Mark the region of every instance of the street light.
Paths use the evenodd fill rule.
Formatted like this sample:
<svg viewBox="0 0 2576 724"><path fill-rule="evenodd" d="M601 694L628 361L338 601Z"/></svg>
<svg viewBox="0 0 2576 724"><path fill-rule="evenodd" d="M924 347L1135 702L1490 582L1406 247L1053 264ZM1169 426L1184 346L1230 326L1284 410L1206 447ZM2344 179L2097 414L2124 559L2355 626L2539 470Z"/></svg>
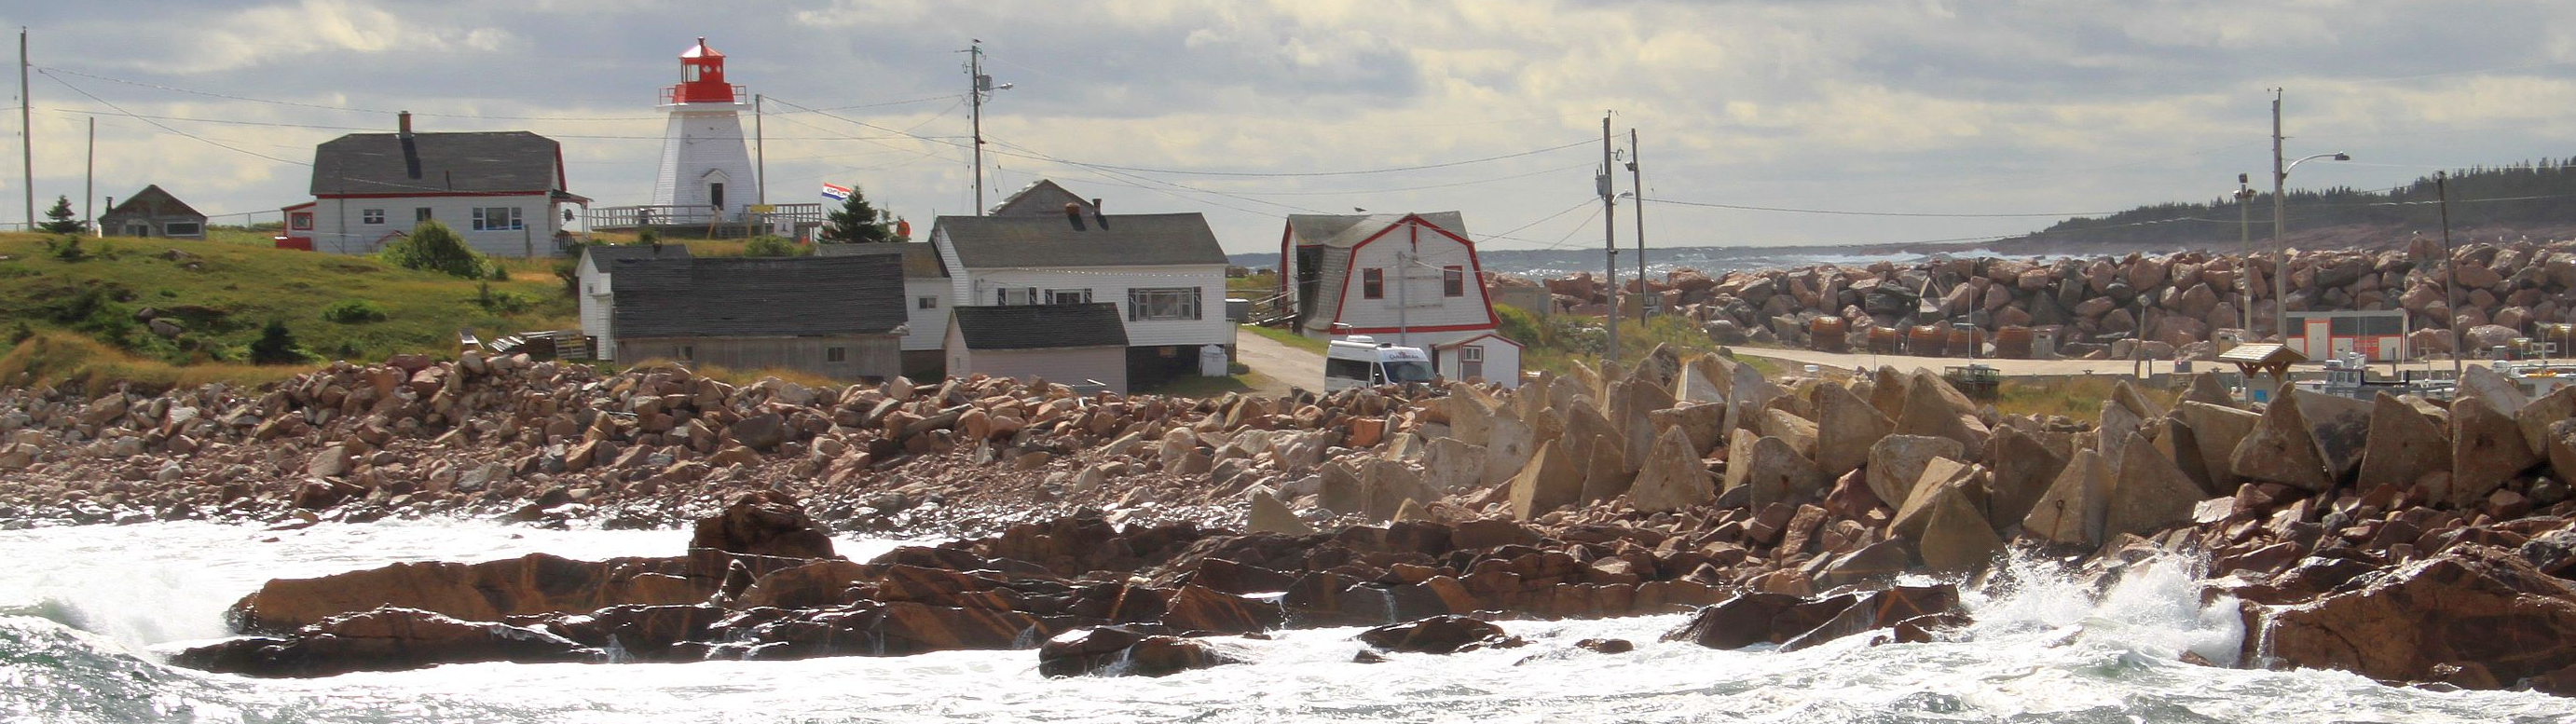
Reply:
<svg viewBox="0 0 2576 724"><path fill-rule="evenodd" d="M2250 261L2255 252L2250 235L2250 203L2258 193L2249 187L2250 174L2239 173L2239 189L2233 194L2240 207L2240 242L2246 253L2240 264L2240 288L2244 301L2242 311L2241 335L2251 335L2255 300L2254 283Z"/></svg>
<svg viewBox="0 0 2576 724"><path fill-rule="evenodd" d="M2278 118L2276 100L2276 132L2275 157L2276 165L2274 207L2274 225L2275 267L2273 275L2276 309L2276 330L2285 346L2291 337L2287 326L2286 295L2287 262L2286 255L2285 209L2284 202L2286 181L2291 170L2305 161L2329 158L2338 161L2350 161L2349 153L2340 152L2312 155L2289 162L2286 166L2278 166L2280 162L2277 127Z"/></svg>

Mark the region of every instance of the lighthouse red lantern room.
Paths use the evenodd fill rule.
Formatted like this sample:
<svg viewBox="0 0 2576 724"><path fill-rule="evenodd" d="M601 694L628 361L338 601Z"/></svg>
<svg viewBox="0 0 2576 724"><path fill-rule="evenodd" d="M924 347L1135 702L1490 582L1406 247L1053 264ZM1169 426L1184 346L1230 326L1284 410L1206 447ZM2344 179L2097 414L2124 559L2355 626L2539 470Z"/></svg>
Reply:
<svg viewBox="0 0 2576 724"><path fill-rule="evenodd" d="M697 43L679 54L681 82L663 89L658 106L669 114L661 162L654 189L654 205L665 209L662 223L742 222L754 200L757 183L740 117L747 95L743 88L726 81L725 56L700 37Z"/></svg>

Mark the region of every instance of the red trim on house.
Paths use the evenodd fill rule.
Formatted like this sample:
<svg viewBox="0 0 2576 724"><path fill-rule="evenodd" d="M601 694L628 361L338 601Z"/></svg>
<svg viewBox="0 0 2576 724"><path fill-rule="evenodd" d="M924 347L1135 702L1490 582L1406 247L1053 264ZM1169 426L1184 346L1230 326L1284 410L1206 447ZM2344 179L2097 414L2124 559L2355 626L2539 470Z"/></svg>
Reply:
<svg viewBox="0 0 2576 724"><path fill-rule="evenodd" d="M1282 259L1278 269L1280 279L1279 292L1283 296L1289 293L1292 283L1291 265L1295 263L1292 246L1295 236L1293 223L1288 223L1283 230L1283 235L1280 243ZM1290 308L1294 309L1296 300L1291 300Z"/></svg>
<svg viewBox="0 0 2576 724"><path fill-rule="evenodd" d="M1489 333L1475 336L1449 343L1432 345L1436 348L1446 349L1460 347L1480 339L1491 338L1503 341L1516 347L1525 349L1526 345L1494 333Z"/></svg>
<svg viewBox="0 0 2576 724"><path fill-rule="evenodd" d="M547 196L551 196L553 190L536 190L534 191L494 191L480 192L458 191L384 193L316 194L317 199L378 199L401 198L450 197Z"/></svg>
<svg viewBox="0 0 2576 724"><path fill-rule="evenodd" d="M280 210L290 212L299 209L308 209L318 206L318 201L316 202L307 202L284 207Z"/></svg>
<svg viewBox="0 0 2576 724"><path fill-rule="evenodd" d="M1414 223L1435 231L1463 245L1469 252L1470 261L1479 280L1480 298L1488 314L1488 323L1481 325L1467 325L1442 328L1414 328L1420 331L1442 331L1499 327L1499 318L1493 311L1489 290L1483 283L1480 255L1476 251L1474 243L1413 213L1409 213L1375 234L1351 246L1344 279L1334 320L1327 327L1327 333L1340 324L1343 312L1348 309L1347 296L1351 273L1355 268L1357 258L1361 249L1400 227ZM1395 328L1384 328L1380 331L1395 331ZM1345 334L1362 333L1352 329Z"/></svg>
<svg viewBox="0 0 2576 724"><path fill-rule="evenodd" d="M1462 324L1458 325L1358 328L1342 330L1341 334L1347 335L1356 334L1382 334L1387 333L1469 331L1493 329L1493 325L1475 324Z"/></svg>

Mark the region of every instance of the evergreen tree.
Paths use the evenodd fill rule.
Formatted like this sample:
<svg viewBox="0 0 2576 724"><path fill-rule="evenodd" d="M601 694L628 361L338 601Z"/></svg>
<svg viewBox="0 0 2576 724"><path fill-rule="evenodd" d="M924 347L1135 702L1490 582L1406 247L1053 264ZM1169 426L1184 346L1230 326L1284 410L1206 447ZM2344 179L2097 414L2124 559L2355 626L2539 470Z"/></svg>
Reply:
<svg viewBox="0 0 2576 724"><path fill-rule="evenodd" d="M72 209L67 197L58 196L57 203L45 212L48 221L38 224L39 229L47 233L62 234L79 234L87 231L87 224L75 218L76 214Z"/></svg>
<svg viewBox="0 0 2576 724"><path fill-rule="evenodd" d="M299 342L281 320L271 319L263 329L261 337L249 346L249 356L254 364L293 364L306 362L311 357L301 347Z"/></svg>
<svg viewBox="0 0 2576 724"><path fill-rule="evenodd" d="M819 240L825 243L871 243L908 241L905 237L898 235L890 214L875 207L866 200L863 190L853 187L852 192L841 208L829 214L829 227L819 233Z"/></svg>

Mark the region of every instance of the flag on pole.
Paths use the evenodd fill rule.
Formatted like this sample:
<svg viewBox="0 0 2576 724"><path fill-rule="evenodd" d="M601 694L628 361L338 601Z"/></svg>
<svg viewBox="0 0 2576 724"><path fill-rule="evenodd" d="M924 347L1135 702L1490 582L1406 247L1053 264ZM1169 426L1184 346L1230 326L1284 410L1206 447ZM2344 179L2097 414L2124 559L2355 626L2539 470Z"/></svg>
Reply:
<svg viewBox="0 0 2576 724"><path fill-rule="evenodd" d="M821 192L822 198L838 201L846 201L853 193L852 188L831 184L827 182L822 184Z"/></svg>

